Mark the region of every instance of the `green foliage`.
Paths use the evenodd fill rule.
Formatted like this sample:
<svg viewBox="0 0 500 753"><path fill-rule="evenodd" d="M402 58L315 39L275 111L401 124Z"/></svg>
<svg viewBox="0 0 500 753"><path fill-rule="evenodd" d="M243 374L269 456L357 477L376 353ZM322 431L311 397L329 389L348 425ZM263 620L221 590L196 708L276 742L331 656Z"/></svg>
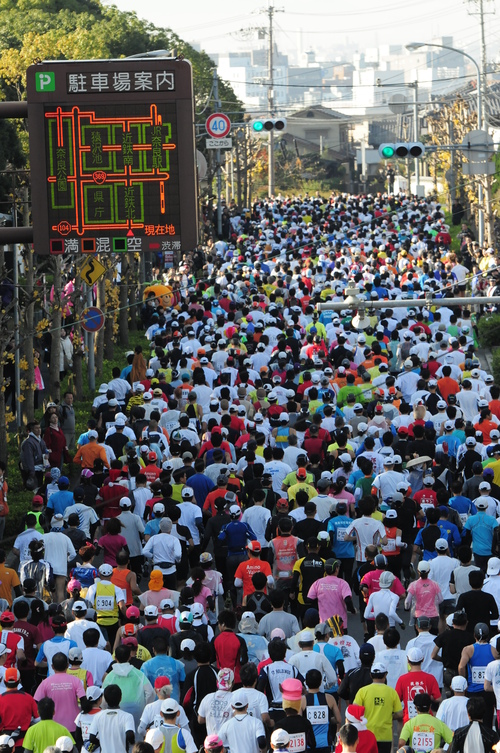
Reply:
<svg viewBox="0 0 500 753"><path fill-rule="evenodd" d="M204 113L195 116L198 123L203 123L211 110L205 106L211 93L214 63L205 52L199 52L181 39L170 29L156 27L152 24L139 18L135 12L123 12L114 6L106 6L98 0L0 0L0 100L26 99L26 70L36 60L91 59L121 58L157 49L174 50L192 63L195 109ZM243 120L243 107L228 84L220 81L219 92L224 110L230 112L233 121ZM28 145L25 131L18 120L19 148L27 154Z"/></svg>
<svg viewBox="0 0 500 753"><path fill-rule="evenodd" d="M493 353L492 362L492 373L494 377L496 384L500 383L500 349L497 348Z"/></svg>
<svg viewBox="0 0 500 753"><path fill-rule="evenodd" d="M6 522L5 537L15 537L21 530L21 517L30 509L33 493L24 489L18 463L19 455L19 449L17 436L12 435L9 441L9 445L7 471L7 480L9 488L8 496L9 512Z"/></svg>
<svg viewBox="0 0 500 753"><path fill-rule="evenodd" d="M493 315L481 317L478 323L479 340L481 347L493 347L497 350L498 343L500 342L500 314L493 314Z"/></svg>
<svg viewBox="0 0 500 753"><path fill-rule="evenodd" d="M457 225L452 225L452 217L451 212L444 210L445 218L445 223L449 226L449 230L452 240L451 247L454 251L458 252L460 249L460 243L457 235L461 232L461 224ZM442 197L442 201L445 201L445 197Z"/></svg>
<svg viewBox="0 0 500 753"><path fill-rule="evenodd" d="M77 59L118 58L156 49L176 50L192 63L196 106L204 106L211 89L213 62L205 52L198 52L169 29L157 27L139 18L135 12L123 12L114 6L107 7L97 0L0 0L0 96L6 99L25 98L26 68L37 59ZM230 86L221 81L220 94L226 109L242 114L242 104L236 98Z"/></svg>
<svg viewBox="0 0 500 753"><path fill-rule="evenodd" d="M493 157L493 160L495 164L495 174L493 175L492 188L493 194L500 192L500 152L496 152Z"/></svg>

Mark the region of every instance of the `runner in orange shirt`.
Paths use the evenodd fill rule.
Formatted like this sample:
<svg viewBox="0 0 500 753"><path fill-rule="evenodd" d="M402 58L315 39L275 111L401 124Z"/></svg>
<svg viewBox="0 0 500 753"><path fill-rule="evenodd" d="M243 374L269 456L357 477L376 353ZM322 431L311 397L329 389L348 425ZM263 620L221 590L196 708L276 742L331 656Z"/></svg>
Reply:
<svg viewBox="0 0 500 753"><path fill-rule="evenodd" d="M236 570L234 583L237 588L243 587L243 597L244 599L254 592L255 588L252 582L252 576L257 572L262 572L267 578L268 586L272 586L274 582L270 564L260 559L261 545L258 541L251 541L247 546L248 556L248 560L240 563Z"/></svg>
<svg viewBox="0 0 500 753"><path fill-rule="evenodd" d="M73 462L80 465L84 468L93 469L95 459L101 459L104 465L109 468L106 452L104 447L97 443L98 433L91 429L88 433L89 440L88 444L82 445L77 451L73 459Z"/></svg>

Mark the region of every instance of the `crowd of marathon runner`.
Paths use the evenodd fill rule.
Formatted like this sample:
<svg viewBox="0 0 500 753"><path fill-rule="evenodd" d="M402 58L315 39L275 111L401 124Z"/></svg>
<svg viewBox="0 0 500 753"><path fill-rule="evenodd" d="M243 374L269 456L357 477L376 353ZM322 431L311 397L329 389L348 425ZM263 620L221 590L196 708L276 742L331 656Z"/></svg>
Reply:
<svg viewBox="0 0 500 753"><path fill-rule="evenodd" d="M76 427L72 393L47 408L42 424L32 423L21 449L21 470L34 499L8 557L0 550L0 753L60 751L159 753L259 753L270 749L289 753L390 753L392 748L424 753L450 747L451 753L487 753L499 741L500 703L499 614L500 580L500 388L477 358L477 317L483 314L480 295L497 288L497 250L478 246L466 225L454 247L439 203L403 197L331 195L330 199L300 197L256 203L250 211L230 216L228 240L209 241L163 278L174 288L172 306L151 293L142 306L143 341L99 388L86 427ZM366 306L362 330L351 309L317 310L318 303L343 301L346 287L356 287ZM418 303L429 292L436 298L456 298L454 306ZM80 468L75 485L64 472L67 459ZM473 308L459 304L464 295L478 297Z"/></svg>

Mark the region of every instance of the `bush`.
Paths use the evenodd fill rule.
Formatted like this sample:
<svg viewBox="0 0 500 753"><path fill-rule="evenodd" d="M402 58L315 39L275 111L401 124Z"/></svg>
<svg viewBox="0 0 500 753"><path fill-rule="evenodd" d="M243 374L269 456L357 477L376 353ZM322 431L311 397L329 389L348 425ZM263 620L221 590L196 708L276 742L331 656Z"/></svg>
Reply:
<svg viewBox="0 0 500 753"><path fill-rule="evenodd" d="M500 384L500 350L496 349L493 354L492 361L492 373L496 384Z"/></svg>
<svg viewBox="0 0 500 753"><path fill-rule="evenodd" d="M479 339L481 347L492 347L497 346L500 341L500 314L495 314L481 317L478 322L478 327Z"/></svg>

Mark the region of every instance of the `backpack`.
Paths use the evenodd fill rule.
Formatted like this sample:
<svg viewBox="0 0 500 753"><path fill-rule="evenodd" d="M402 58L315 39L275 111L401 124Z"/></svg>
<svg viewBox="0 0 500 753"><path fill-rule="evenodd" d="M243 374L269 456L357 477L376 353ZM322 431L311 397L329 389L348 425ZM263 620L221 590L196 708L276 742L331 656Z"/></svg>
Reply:
<svg viewBox="0 0 500 753"><path fill-rule="evenodd" d="M272 611L272 607L267 595L261 592L253 592L248 598L246 607L253 612L257 622L259 623L262 618L267 614Z"/></svg>
<svg viewBox="0 0 500 753"><path fill-rule="evenodd" d="M207 625L203 624L199 625L192 625L192 629L199 633L205 643L208 641L208 629Z"/></svg>

